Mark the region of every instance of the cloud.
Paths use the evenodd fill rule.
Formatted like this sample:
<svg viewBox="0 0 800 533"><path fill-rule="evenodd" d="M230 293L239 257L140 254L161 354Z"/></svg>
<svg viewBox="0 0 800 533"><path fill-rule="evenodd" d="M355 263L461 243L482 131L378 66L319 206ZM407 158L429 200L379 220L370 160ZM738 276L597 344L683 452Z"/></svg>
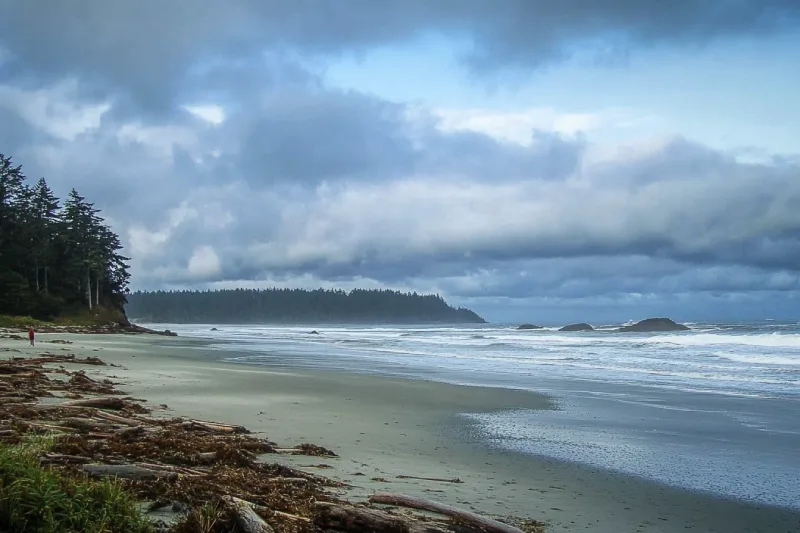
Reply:
<svg viewBox="0 0 800 533"><path fill-rule="evenodd" d="M724 0L681 0L670 2L632 2L620 0L553 2L546 0L509 0L499 5L478 0L394 0L377 3L367 0L285 2L281 0L207 0L199 3L191 0L174 0L167 3L143 0L134 5L100 0L79 0L53 5L37 1L0 0L0 9L5 14L0 21L0 47L6 48L6 71L41 82L79 76L84 83L81 90L87 96L107 95L147 113L164 114L176 109L189 81L207 64L221 60L256 56L268 48L324 58L364 51L374 46L407 42L426 33L442 34L465 43L464 63L477 72L536 66L589 53L592 60L622 56L637 48L666 44L696 46L726 38L764 34L768 31L796 28L800 21L800 4L783 0L748 0L730 3Z"/></svg>
<svg viewBox="0 0 800 533"><path fill-rule="evenodd" d="M221 274L221 266L220 259L213 247L207 245L203 245L196 248L189 260L187 267L188 274L192 277L200 280Z"/></svg>
<svg viewBox="0 0 800 533"><path fill-rule="evenodd" d="M586 136L533 131L527 143L503 140L486 133L455 128L437 115L352 92L330 89L288 94L278 91L245 114L232 113L216 125L187 116L163 126L146 126L113 118L66 138L56 135L30 145L19 162L64 188L77 182L115 219L132 254L136 286L160 286L221 280L286 279L371 280L401 286L430 286L462 298L501 296L577 298L582 295L715 290L753 290L758 284L778 290L794 290L800 252L800 220L795 211L800 202L800 168L794 160L743 164L732 154L716 151L680 137L635 143L598 155ZM715 271L726 276L727 284L711 283ZM42 130L29 114L26 122ZM68 98L55 90L50 98ZM642 273L641 258L645 258L648 271Z"/></svg>
<svg viewBox="0 0 800 533"><path fill-rule="evenodd" d="M604 49L622 53L647 46L693 46L797 25L799 6L785 2L682 1L644 4L619 1L578 2L508 1L500 8L487 2L338 2L336 11L326 2L142 2L135 8L118 3L77 0L68 6L0 0L0 50L0 146L34 178L44 174L62 197L74 185L112 219L132 258L133 288L263 286L387 287L441 292L456 302L515 309L523 303L556 315L568 306L685 306L689 295L721 307L745 294L796 302L800 264L800 158L723 152L679 136L641 138L619 145L597 141L597 131L643 125L661 119L632 109L566 110L543 106L499 112L485 109L428 108L328 86L317 60L439 32L462 42L465 66L488 81L497 69L538 67L571 57L579 47L605 39Z"/></svg>

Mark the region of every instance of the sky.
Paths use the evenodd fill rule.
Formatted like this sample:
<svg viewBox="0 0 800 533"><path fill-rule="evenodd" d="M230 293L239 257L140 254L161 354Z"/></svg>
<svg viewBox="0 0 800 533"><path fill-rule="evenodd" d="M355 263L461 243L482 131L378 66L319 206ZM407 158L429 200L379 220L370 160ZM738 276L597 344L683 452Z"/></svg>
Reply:
<svg viewBox="0 0 800 533"><path fill-rule="evenodd" d="M123 241L131 263L131 289L266 287L386 288L440 293L452 304L470 307L491 321L598 322L667 316L682 320L799 319L800 311L800 2L789 0L333 0L141 0L137 2L0 0L0 153L11 156L33 181L43 176L62 197L73 187L94 202Z"/></svg>

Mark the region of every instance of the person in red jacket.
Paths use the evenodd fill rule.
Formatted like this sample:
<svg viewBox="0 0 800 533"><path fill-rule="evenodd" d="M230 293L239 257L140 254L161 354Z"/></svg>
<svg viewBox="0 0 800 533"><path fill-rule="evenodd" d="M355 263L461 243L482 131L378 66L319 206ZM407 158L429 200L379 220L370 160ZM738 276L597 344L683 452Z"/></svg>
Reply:
<svg viewBox="0 0 800 533"><path fill-rule="evenodd" d="M29 330L28 334L31 346L34 346L35 344L35 333L33 327L30 327Z"/></svg>

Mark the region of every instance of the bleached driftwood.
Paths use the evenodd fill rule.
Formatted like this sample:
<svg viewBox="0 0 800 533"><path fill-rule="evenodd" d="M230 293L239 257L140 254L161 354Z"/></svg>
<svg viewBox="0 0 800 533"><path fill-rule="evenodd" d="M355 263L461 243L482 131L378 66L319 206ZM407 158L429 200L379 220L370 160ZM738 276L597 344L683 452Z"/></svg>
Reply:
<svg viewBox="0 0 800 533"><path fill-rule="evenodd" d="M128 403L125 399L118 397L99 397L97 398L90 398L70 401L63 404L62 405L66 407L91 407L101 409L120 410L126 407Z"/></svg>
<svg viewBox="0 0 800 533"><path fill-rule="evenodd" d="M458 509L452 506L420 498L400 494L378 493L369 498L370 503L375 503L407 507L437 513L457 519L463 523L470 524L488 531L499 533L524 533L520 529L493 519L482 516L472 512Z"/></svg>
<svg viewBox="0 0 800 533"><path fill-rule="evenodd" d="M449 533L447 529L430 522L418 522L388 513L380 510L357 506L317 501L315 505L315 512L314 523L320 530L328 530L345 531L351 533L371 533L375 532L390 533Z"/></svg>
<svg viewBox="0 0 800 533"><path fill-rule="evenodd" d="M423 480L439 482L452 483L459 484L464 482L459 478L439 478L418 476L408 475L397 475L396 478L401 479L406 479Z"/></svg>
<svg viewBox="0 0 800 533"><path fill-rule="evenodd" d="M250 503L235 497L229 496L224 496L222 500L236 516L237 525L241 528L244 533L274 533L272 527L263 520L255 511Z"/></svg>
<svg viewBox="0 0 800 533"><path fill-rule="evenodd" d="M172 472L158 471L134 465L116 465L94 464L87 464L82 467L85 472L93 477L116 477L141 480L156 479L162 477L173 478L177 478L177 474Z"/></svg>

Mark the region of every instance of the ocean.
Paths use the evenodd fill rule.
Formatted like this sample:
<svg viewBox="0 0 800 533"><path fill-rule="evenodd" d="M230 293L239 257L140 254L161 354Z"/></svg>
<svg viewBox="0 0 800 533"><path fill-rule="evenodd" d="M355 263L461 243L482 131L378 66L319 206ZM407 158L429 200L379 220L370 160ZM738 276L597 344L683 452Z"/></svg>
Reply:
<svg viewBox="0 0 800 533"><path fill-rule="evenodd" d="M515 325L403 326L355 326L157 325L185 336L209 340L223 358L235 363L369 373L471 385L527 389L552 395L558 408L552 410L463 413L463 418L486 445L555 460L575 462L726 497L800 509L800 322L765 321L753 323L690 323L691 331L655 334L617 333L618 324L599 327L595 332L563 333L554 328L519 331Z"/></svg>

